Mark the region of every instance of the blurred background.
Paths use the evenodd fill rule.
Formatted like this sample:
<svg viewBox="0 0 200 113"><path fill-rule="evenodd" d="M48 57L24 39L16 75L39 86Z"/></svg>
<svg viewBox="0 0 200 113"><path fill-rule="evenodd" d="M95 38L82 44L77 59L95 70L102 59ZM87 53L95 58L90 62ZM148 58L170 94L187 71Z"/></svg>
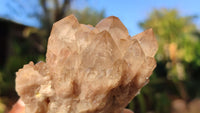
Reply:
<svg viewBox="0 0 200 113"><path fill-rule="evenodd" d="M95 25L103 18L113 15L119 17L128 29L131 36L139 33L149 28L153 28L159 44L159 49L156 56L157 66L150 79L150 83L141 90L141 93L126 107L137 113L200 113L200 33L200 11L199 7L200 1L196 0L144 0L1 0L0 3L0 113L8 112L12 105L19 98L15 91L15 72L24 65L32 61L36 62L45 60L46 46L50 31L53 23L58 20L72 13L77 17L80 23Z"/></svg>

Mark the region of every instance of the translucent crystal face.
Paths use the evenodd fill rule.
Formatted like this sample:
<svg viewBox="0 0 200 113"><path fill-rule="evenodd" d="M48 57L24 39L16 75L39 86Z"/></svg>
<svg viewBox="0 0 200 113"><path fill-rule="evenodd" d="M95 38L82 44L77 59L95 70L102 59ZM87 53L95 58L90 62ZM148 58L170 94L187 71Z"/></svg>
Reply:
<svg viewBox="0 0 200 113"><path fill-rule="evenodd" d="M156 66L156 62L154 56L158 48L157 42L153 34L152 29L147 30L135 36L130 37L126 28L118 18L113 16L106 18L101 21L95 26L79 24L76 18L72 15L67 17L55 23L54 23L51 34L49 38L46 58L46 62L40 62L35 65L31 62L17 72L16 83L16 91L25 103L27 113L120 113L123 109L137 94L144 85L146 85L152 72Z"/></svg>

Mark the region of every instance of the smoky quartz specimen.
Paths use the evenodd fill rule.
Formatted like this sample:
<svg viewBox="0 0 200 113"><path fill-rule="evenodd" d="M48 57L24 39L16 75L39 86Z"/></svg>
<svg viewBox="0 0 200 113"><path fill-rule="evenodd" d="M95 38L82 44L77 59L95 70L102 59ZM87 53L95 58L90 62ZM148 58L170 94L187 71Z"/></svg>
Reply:
<svg viewBox="0 0 200 113"><path fill-rule="evenodd" d="M71 15L55 23L54 23L48 42L46 58L46 62L40 62L36 64L32 62L26 65L16 73L16 90L18 94L25 103L26 113L121 113L124 108L138 93L142 87L148 83L150 75L156 66L156 62L154 56L158 48L158 44L151 28L135 36L131 37L129 36L128 31L121 21L116 17L112 16L104 19L95 26L81 24L80 25L75 16Z"/></svg>

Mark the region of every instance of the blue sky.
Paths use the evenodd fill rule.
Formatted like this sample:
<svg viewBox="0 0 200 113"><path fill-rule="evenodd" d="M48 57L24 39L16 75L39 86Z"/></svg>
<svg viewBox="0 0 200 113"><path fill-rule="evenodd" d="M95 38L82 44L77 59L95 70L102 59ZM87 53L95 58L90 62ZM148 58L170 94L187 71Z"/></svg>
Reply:
<svg viewBox="0 0 200 113"><path fill-rule="evenodd" d="M128 28L130 35L134 35L140 32L142 32L142 30L138 25L139 22L141 22L148 17L149 13L154 9L165 8L171 9L175 8L178 9L183 16L190 15L198 15L199 17L194 22L198 25L196 26L200 26L200 7L199 9L200 0L75 0L72 4L72 8L81 9L88 6L100 11L105 9L106 17L113 15L119 17L120 19L125 25ZM2 17L13 20L19 23L22 23L26 25L38 27L40 26L40 24L36 17L34 16L35 12L40 12L42 11L40 7L38 7L39 5L38 0L0 0L0 17Z"/></svg>
<svg viewBox="0 0 200 113"><path fill-rule="evenodd" d="M38 20L37 16L34 15L37 13L39 13L43 10L39 7L39 2L36 0L0 0L0 17L3 18L14 21L18 23L25 24L25 25L38 27L40 26L40 22Z"/></svg>
<svg viewBox="0 0 200 113"><path fill-rule="evenodd" d="M138 25L139 22L141 22L148 17L148 16L153 9L167 8L170 9L176 8L180 12L182 16L191 15L198 15L199 17L195 20L193 21L198 25L196 26L200 26L200 5L200 0L87 0L86 4L98 10L103 10L103 8L106 12L106 16L110 16L113 15L119 17L120 19L125 25L128 28L129 32L130 35L134 35L140 32L142 32L142 30Z"/></svg>

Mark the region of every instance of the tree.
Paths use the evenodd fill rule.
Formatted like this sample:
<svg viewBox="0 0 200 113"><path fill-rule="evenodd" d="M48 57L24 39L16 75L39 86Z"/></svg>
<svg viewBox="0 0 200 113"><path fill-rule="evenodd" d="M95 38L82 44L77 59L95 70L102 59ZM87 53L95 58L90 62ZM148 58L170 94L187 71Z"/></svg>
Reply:
<svg viewBox="0 0 200 113"><path fill-rule="evenodd" d="M196 16L181 16L178 11L174 9L170 10L166 9L157 9L152 11L147 19L143 21L140 25L143 29L153 28L155 34L157 38L159 44L159 48L158 52L156 56L157 63L157 67L154 73L151 78L151 82L142 90L140 96L136 98L136 103L139 103L141 109L147 109L155 111L157 113L161 112L166 113L170 112L169 109L170 98L175 98L173 97L185 99L187 101L199 95L200 97L200 92L196 90L191 92L191 87L198 89L199 83L196 81L200 79L200 77L195 77L198 79L196 80L194 79L195 75L193 72L200 73L197 69L200 68L200 50L199 52L200 44L199 46L200 41L198 36L198 30L193 22L193 18ZM147 102L147 104L140 104L144 102L144 98ZM151 103L150 106L148 103ZM142 111L145 112L145 110Z"/></svg>
<svg viewBox="0 0 200 113"><path fill-rule="evenodd" d="M157 60L159 61L166 62L166 67L168 70L168 77L176 79L181 80L185 79L186 75L187 75L185 71L185 63L190 63L198 59L196 53L197 55L197 50L196 46L198 46L199 39L192 33L198 30L192 20L195 16L187 16L183 17L179 15L178 11L174 10L171 10L164 9L160 10L155 10L150 14L150 18L149 18L139 25L145 29L151 27L153 28L156 35L158 39L159 45L159 50L157 56ZM176 68L175 70L173 69Z"/></svg>
<svg viewBox="0 0 200 113"><path fill-rule="evenodd" d="M50 32L51 28L50 30L52 23L53 23L59 20L65 16L66 16L66 12L69 10L70 6L70 4L72 0L40 0L40 3L42 7L44 14L44 15L40 17L41 20L43 24L43 27L46 29Z"/></svg>

